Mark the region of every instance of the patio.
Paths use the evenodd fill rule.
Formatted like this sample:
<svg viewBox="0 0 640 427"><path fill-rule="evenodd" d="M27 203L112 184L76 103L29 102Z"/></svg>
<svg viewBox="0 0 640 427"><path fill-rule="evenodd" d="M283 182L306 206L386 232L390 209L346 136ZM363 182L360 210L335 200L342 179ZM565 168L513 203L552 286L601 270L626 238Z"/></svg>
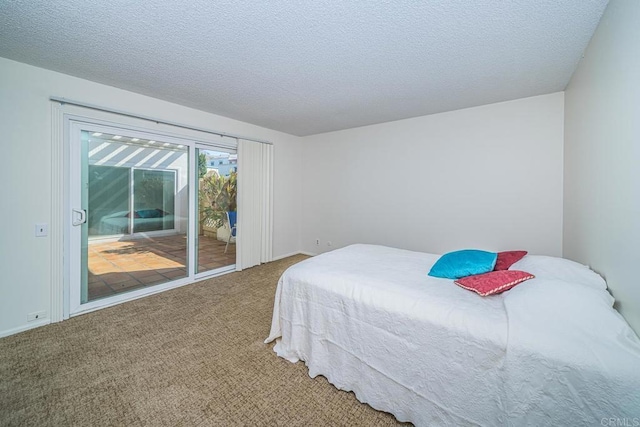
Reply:
<svg viewBox="0 0 640 427"><path fill-rule="evenodd" d="M88 293L89 301L136 289L168 282L186 276L187 248L187 240L185 235L168 236L103 243L90 243L88 250ZM236 244L230 244L226 255L224 251L226 243L212 237L198 236L199 255L197 272L203 272L230 265L235 264L236 252Z"/></svg>

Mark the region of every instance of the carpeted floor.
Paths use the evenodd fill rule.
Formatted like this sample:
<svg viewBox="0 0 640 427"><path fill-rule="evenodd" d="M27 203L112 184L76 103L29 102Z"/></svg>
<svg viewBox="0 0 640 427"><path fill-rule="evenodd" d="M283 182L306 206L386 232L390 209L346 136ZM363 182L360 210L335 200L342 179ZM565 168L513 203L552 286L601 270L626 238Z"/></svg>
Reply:
<svg viewBox="0 0 640 427"><path fill-rule="evenodd" d="M357 401L353 393L337 390L322 377L311 379L303 362L292 364L276 356L271 345L262 344L269 331L275 290L278 278L287 267L302 260L305 256L295 256L240 272L223 276L74 318L70 320L0 339L0 425L83 426L124 425L128 426L282 425L291 426L324 425L393 425L398 423L392 415L377 411Z"/></svg>

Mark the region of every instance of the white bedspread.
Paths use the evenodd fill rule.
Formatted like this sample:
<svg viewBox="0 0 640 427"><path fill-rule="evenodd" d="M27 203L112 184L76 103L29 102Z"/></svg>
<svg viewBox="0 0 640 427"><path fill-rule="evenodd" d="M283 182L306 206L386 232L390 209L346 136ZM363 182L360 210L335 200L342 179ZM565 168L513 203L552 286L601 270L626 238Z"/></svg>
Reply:
<svg viewBox="0 0 640 427"><path fill-rule="evenodd" d="M600 423L602 418L640 417L640 341L610 304L611 298L606 291L551 279L533 279L503 294L484 298L457 286L450 280L430 277L426 274L439 256L370 245L354 245L295 264L282 275L277 288L270 335L265 342L277 340L274 348L278 355L292 361L305 360L311 377L322 375L338 388L354 391L359 400L381 410L391 412L401 421L410 421L418 425L536 425L546 423L578 425Z"/></svg>

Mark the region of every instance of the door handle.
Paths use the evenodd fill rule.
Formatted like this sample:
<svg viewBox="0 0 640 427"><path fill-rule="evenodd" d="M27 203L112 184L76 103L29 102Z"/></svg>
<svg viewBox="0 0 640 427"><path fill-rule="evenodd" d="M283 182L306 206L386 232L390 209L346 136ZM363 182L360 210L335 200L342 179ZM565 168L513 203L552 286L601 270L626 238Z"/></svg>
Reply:
<svg viewBox="0 0 640 427"><path fill-rule="evenodd" d="M77 226L81 225L85 223L87 218L86 215L86 210L82 209L74 209L76 208L72 209L72 224L73 226Z"/></svg>

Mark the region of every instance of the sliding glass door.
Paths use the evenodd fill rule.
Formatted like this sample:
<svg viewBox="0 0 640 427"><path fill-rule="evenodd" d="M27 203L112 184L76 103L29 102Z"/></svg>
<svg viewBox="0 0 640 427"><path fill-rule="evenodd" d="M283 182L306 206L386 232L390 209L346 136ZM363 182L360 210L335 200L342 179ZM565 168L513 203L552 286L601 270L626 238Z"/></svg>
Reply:
<svg viewBox="0 0 640 427"><path fill-rule="evenodd" d="M235 154L232 149L218 151L204 148L188 140L137 131L110 127L95 123L71 122L69 134L69 151L70 165L69 190L70 284L69 289L70 315L192 281L197 278L226 269L232 269L235 264L235 229L229 218L235 217Z"/></svg>
<svg viewBox="0 0 640 427"><path fill-rule="evenodd" d="M199 168L198 175L197 208L197 220L198 230L197 237L196 270L198 274L211 270L234 265L236 257L236 247L235 243L237 208L236 198L237 192L237 156L234 150L226 150L198 147L196 152Z"/></svg>

